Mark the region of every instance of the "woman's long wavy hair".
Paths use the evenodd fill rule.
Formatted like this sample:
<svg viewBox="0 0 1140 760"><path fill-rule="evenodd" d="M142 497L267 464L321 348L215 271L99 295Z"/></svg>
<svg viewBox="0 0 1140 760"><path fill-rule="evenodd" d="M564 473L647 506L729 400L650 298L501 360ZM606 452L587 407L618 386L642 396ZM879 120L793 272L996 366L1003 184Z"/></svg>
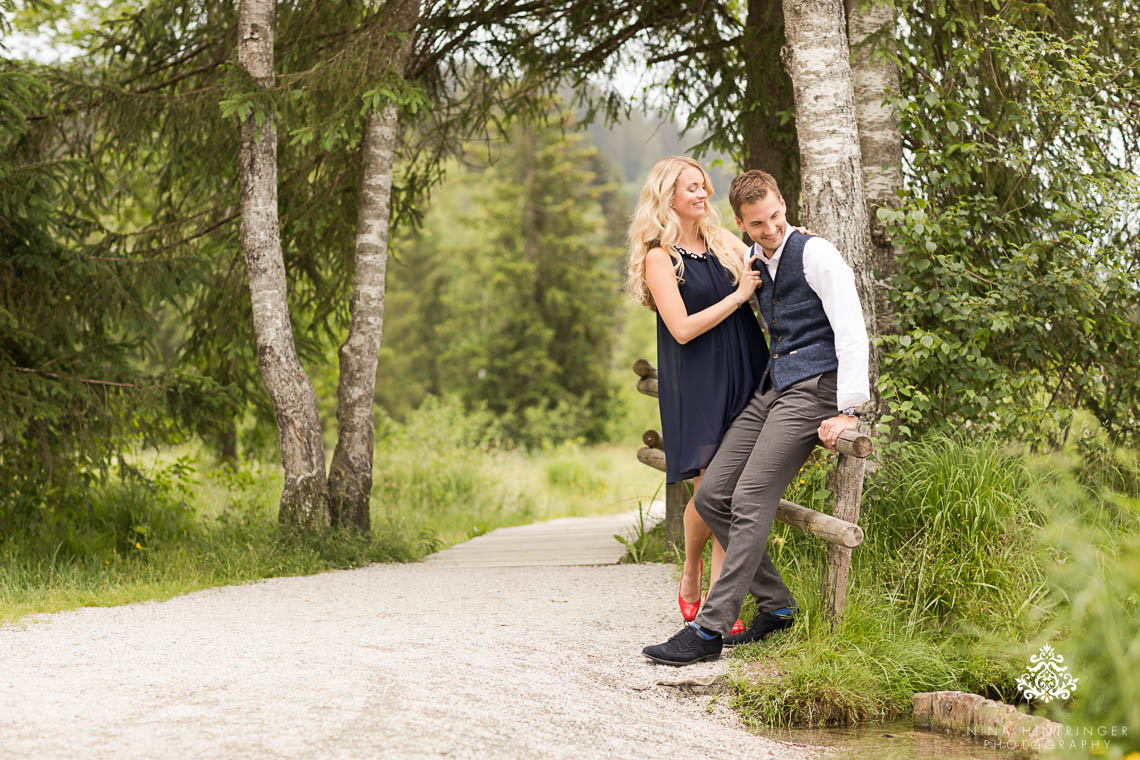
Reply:
<svg viewBox="0 0 1140 760"><path fill-rule="evenodd" d="M681 220L670 205L679 176L686 168L693 167L701 171L705 189L711 201L714 192L707 174L698 162L685 156L672 156L659 161L651 170L641 192L628 232L628 271L625 289L630 296L649 309L655 310L655 305L645 282L645 261L648 251L655 247L663 247L673 260L678 283L683 282L684 266L683 257L672 247L681 240ZM738 283L745 263L731 251L720 244L720 217L710 202L706 202L704 217L698 223L698 231L708 250L732 276L734 285Z"/></svg>

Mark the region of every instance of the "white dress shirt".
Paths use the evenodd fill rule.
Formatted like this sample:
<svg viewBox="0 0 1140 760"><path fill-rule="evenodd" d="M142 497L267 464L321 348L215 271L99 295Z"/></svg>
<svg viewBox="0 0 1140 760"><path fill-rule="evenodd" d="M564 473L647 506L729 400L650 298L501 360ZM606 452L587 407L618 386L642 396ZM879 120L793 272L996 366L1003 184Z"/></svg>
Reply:
<svg viewBox="0 0 1140 760"><path fill-rule="evenodd" d="M811 237L805 245L802 258L805 280L820 299L835 336L835 347L838 361L837 378L837 410L859 405L870 399L868 370L869 354L869 341L853 273L833 244L821 237ZM770 259L758 244L754 243L750 253L766 265L772 281L776 280L777 270L788 236L794 228L788 225L784 240Z"/></svg>

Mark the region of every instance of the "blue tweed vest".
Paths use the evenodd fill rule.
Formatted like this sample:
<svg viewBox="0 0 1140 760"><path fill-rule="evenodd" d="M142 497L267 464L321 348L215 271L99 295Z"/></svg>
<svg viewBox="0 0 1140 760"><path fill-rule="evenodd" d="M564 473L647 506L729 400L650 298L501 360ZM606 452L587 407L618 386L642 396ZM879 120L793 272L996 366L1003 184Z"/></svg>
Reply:
<svg viewBox="0 0 1140 760"><path fill-rule="evenodd" d="M805 278L803 266L803 252L809 237L793 229L787 238L777 269L777 276L774 284L765 264L758 259L753 266L760 272L763 283L757 294L761 313L768 327L770 342L770 358L766 372L779 392L797 382L838 369L834 334L822 303Z"/></svg>

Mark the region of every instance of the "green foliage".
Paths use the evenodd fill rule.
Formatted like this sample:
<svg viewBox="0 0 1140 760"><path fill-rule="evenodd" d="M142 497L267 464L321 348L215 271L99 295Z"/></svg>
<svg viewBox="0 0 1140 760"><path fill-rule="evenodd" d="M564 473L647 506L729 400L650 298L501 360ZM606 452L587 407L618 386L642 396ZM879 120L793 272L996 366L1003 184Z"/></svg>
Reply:
<svg viewBox="0 0 1140 760"><path fill-rule="evenodd" d="M207 412L227 400L208 380L176 372L157 377L141 368L138 359L152 344L153 314L176 287L183 268L145 266L116 255L116 237L107 234L84 194L87 174L95 168L81 156L73 155L56 132L61 115L48 77L28 66L0 60L0 440L0 534L9 534L39 520L64 520L85 508L86 489L105 475L115 453L135 441L157 443L178 439L185 431L170 417L192 406Z"/></svg>
<svg viewBox="0 0 1140 760"><path fill-rule="evenodd" d="M1136 33L1095 20L1112 17L1113 3L1098 3L1086 17L1058 4L1007 3L996 17L984 16L989 6L913 3L904 8L908 26L899 55L903 91L896 101L907 151L907 191L898 210L880 209L902 251L891 295L899 319L898 332L884 337L882 390L891 410L882 420L906 436L965 425L1037 445L1056 446L1066 438L1074 409L1090 409L1110 433L1132 439L1139 428L1134 412L1140 400L1140 354L1128 349L1140 339L1140 227L1134 200L1140 192L1140 168L1135 159L1140 130L1134 111L1140 80L1133 66L1135 53L1119 44Z"/></svg>
<svg viewBox="0 0 1140 760"><path fill-rule="evenodd" d="M868 536L867 543L857 553L864 564L873 560L879 577L891 580L886 594L906 613L907 626L913 628L935 621L940 625L984 620L991 631L1008 625L1010 636L1025 636L1026 618L1017 611L1039 607L1044 590L1042 568L1032 559L1035 531L1043 519L1029 501L1030 478L1018 458L1002 453L995 444L983 441L970 442L936 437L903 446L875 477L861 521Z"/></svg>
<svg viewBox="0 0 1140 760"><path fill-rule="evenodd" d="M528 63L535 66L553 65L569 74L579 86L579 98L588 105L587 122L600 113L611 122L630 118L633 104L648 106L667 118L683 117L685 133L695 144L683 152L748 169L761 167L776 175L794 218L799 194L798 157L791 81L779 60L785 38L781 4L767 0L747 2L682 1L617 5L606 2L555 3L538 25ZM632 56L624 53L636 44L646 52L634 64L644 67L639 94L631 96L626 86Z"/></svg>
<svg viewBox="0 0 1140 760"><path fill-rule="evenodd" d="M626 554L621 558L621 563L629 563L662 562L670 552L665 537L664 521L650 527L646 521L646 508L639 503L637 521L627 535L615 534L613 538L627 549Z"/></svg>
<svg viewBox="0 0 1140 760"><path fill-rule="evenodd" d="M490 148L490 156L471 148L472 170L454 173L426 218L422 235L397 241L398 260L389 271L389 312L381 361L380 400L398 416L429 394L456 394L470 410L484 408L494 416L503 439L531 446L555 445L570 440L593 442L608 438L615 405L610 363L617 338L618 252L610 243L599 197L608 188L593 170L598 155L573 128L568 114L553 109L549 123L539 126L516 124Z"/></svg>
<svg viewBox="0 0 1140 760"><path fill-rule="evenodd" d="M833 633L822 616L820 577L826 551L824 543L777 523L770 549L800 605L797 623L790 631L736 651L747 663L736 680L737 702L747 719L758 724L844 724L893 718L909 714L913 692L958 689L1014 703L1020 700L1015 681L1043 642L1052 643L1081 682L1072 699L1038 709L1068 726L1136 726L1140 701L1134 674L1140 658L1140 568L1135 567L1140 535L1140 453L1115 446L1087 432L1062 453L1026 458L1007 453L992 443L934 437L903 445L866 489L862 519L868 540L853 553L852 583L842 624ZM1108 747L1114 758L1137 748L1135 738Z"/></svg>
<svg viewBox="0 0 1140 760"><path fill-rule="evenodd" d="M406 424L384 419L378 427L371 536L336 531L324 536L302 536L280 531L275 516L282 478L276 465L249 462L207 470L198 451L132 457L131 475L92 484L81 507L60 519L42 520L0 535L0 621L34 612L164 598L195 589L281 575L304 574L380 561L413 561L436 549L500 527L566 516L628 511L659 481L658 475L629 456L630 446L564 447L535 454L496 447L494 418L484 412L466 413L458 399L433 399L409 414Z"/></svg>
<svg viewBox="0 0 1140 760"><path fill-rule="evenodd" d="M1071 699L1064 704L1052 703L1047 710L1049 717L1071 726L1129 726L1129 735L1116 737L1107 746L1107 757L1119 758L1140 748L1140 737L1133 736L1132 726L1140 725L1140 685L1134 675L1140 665L1140 478L1140 454L1134 450L1103 447L1097 455L1079 458L1054 456L1035 462L1041 486L1034 496L1053 517L1043 537L1042 560L1048 571L1050 591L1060 612L1039 643L1050 642L1064 657L1071 674L1080 679Z"/></svg>
<svg viewBox="0 0 1140 760"><path fill-rule="evenodd" d="M567 134L571 117L562 113L540 128L516 124L504 140L513 147L484 169L474 211L460 219L464 227L484 229L480 252L456 251L460 274L444 290L444 306L449 310L440 331L449 337L441 359L462 379L456 388L469 406L483 403L497 416L508 438L532 445L581 437L588 441L601 440L612 404L607 364L616 332L613 314L618 297L618 282L611 262L620 254L603 243L604 225L597 201L598 188L586 162L596 149L584 145L581 134Z"/></svg>

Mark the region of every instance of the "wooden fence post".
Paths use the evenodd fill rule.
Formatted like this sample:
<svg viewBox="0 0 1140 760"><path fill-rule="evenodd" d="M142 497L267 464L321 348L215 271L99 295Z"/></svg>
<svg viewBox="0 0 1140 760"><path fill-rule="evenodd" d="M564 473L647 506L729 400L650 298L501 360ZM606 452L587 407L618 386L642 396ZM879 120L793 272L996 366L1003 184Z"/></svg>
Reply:
<svg viewBox="0 0 1140 760"><path fill-rule="evenodd" d="M853 524L858 523L866 464L865 458L839 453L834 480L836 492L832 516ZM852 553L851 549L836 543L829 543L824 575L823 590L824 613L827 617L833 630L840 624L846 600Z"/></svg>

